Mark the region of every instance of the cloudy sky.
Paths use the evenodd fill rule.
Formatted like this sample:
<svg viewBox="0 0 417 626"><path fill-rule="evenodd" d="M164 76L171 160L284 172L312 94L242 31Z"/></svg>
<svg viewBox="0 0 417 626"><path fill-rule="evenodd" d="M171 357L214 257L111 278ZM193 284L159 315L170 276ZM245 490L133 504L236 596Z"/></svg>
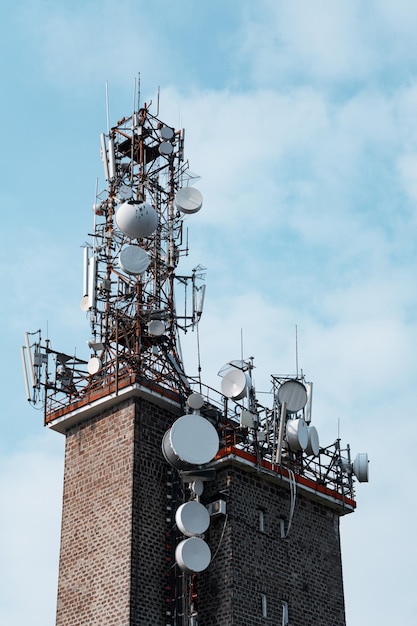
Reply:
<svg viewBox="0 0 417 626"><path fill-rule="evenodd" d="M82 353L90 332L81 310L81 247L91 229L96 177L103 178L98 134L106 130L105 86L108 81L111 123L131 113L134 79L140 72L142 100L149 102L161 87L161 117L169 124L186 127L186 152L193 170L202 176L203 209L189 219L191 255L187 263L207 267L207 292L200 334L203 379L219 387L218 370L226 361L240 357L242 333L245 357L254 356L256 390L270 390L270 375L295 373L295 330L297 326L299 366L314 384L313 420L323 444L335 441L338 431L354 452L370 453L370 483L357 486L358 511L341 520L347 626L412 624L417 616L415 519L417 507L409 490L417 480L414 459L415 431L417 213L417 4L412 0L176 0L101 0L22 0L3 6L0 27L2 145L0 163L2 220L1 273L1 380L2 402L0 452L0 623L9 626L54 626L64 452L64 438L43 428L43 413L30 407L25 398L19 351L24 331L42 330L57 350ZM195 335L189 333L183 346L189 374L196 374Z"/></svg>

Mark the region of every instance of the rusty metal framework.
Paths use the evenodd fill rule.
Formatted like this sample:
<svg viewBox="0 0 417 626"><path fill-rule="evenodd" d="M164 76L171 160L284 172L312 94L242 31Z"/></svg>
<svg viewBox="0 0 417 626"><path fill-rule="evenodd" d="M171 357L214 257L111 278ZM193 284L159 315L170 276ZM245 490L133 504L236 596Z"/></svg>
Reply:
<svg viewBox="0 0 417 626"><path fill-rule="evenodd" d="M40 332L32 345L27 341L26 357L30 360L29 368L32 378L32 390L28 389L28 399L34 403L44 402L45 418L61 406L69 406L100 389L116 389L127 381L155 384L182 396L190 390L182 359L179 334L195 327L201 316L204 297L204 267L198 266L187 276L176 272L180 259L188 254L188 234L184 227L184 215L200 210L198 203L176 201L178 192L189 191L196 178L184 157L184 129L176 130L151 113L150 107L145 103L129 117L122 119L100 138L106 186L102 191L97 190L91 239L84 247L84 267L82 309L88 316L91 330L90 357L83 359L52 350L49 340L42 344ZM127 209L131 225L118 224L118 216ZM177 309L174 291L181 296L181 311ZM130 261L123 263L123 253L134 256ZM55 367L47 362L51 354Z"/></svg>

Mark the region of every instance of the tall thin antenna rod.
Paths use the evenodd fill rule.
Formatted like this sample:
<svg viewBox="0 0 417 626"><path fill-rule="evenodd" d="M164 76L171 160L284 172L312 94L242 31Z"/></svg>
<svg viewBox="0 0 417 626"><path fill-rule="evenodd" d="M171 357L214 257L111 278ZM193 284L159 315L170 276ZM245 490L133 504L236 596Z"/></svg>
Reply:
<svg viewBox="0 0 417 626"><path fill-rule="evenodd" d="M137 94L138 98L137 103L137 110L139 111L140 106L141 94L141 86L140 77L140 73L138 73L138 81Z"/></svg>
<svg viewBox="0 0 417 626"><path fill-rule="evenodd" d="M31 397L28 379L26 364L25 353L24 354L25 347L23 346L22 345L21 350L22 363L23 369L24 379L26 391L27 400L30 401Z"/></svg>
<svg viewBox="0 0 417 626"><path fill-rule="evenodd" d="M108 134L110 130L109 115L109 102L108 85L108 81L106 81L106 118L107 132Z"/></svg>
<svg viewBox="0 0 417 626"><path fill-rule="evenodd" d="M134 124L134 122L135 105L137 86L137 81L135 76L134 81L133 97L132 114L132 120Z"/></svg>
<svg viewBox="0 0 417 626"><path fill-rule="evenodd" d="M156 115L157 117L159 116L160 100L160 86L158 86L157 99L157 111Z"/></svg>
<svg viewBox="0 0 417 626"><path fill-rule="evenodd" d="M298 329L296 324L295 327L295 339L296 357L296 377L298 378L299 365L298 364Z"/></svg>
<svg viewBox="0 0 417 626"><path fill-rule="evenodd" d="M243 363L243 357L244 359L243 354L243 330L241 327L241 360Z"/></svg>
<svg viewBox="0 0 417 626"><path fill-rule="evenodd" d="M31 353L31 348L29 339L29 335L26 331L25 335L25 339L27 352L27 357L32 386L34 389L36 386L36 382L33 363Z"/></svg>

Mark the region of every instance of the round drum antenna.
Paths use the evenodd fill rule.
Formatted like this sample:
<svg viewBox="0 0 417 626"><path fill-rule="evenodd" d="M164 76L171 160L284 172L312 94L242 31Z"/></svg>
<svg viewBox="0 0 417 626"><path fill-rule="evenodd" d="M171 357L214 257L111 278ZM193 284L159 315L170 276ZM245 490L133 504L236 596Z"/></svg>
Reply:
<svg viewBox="0 0 417 626"><path fill-rule="evenodd" d="M304 408L307 402L307 391L304 385L300 382L294 379L292 380L288 380L281 385L278 390L277 397L280 404L286 403L286 411L289 413L296 413Z"/></svg>

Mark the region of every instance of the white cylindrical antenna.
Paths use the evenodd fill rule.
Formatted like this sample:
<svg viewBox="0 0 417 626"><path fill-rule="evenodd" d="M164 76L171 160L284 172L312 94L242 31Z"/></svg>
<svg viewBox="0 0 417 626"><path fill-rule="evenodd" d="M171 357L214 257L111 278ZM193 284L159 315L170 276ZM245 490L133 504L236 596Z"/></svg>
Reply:
<svg viewBox="0 0 417 626"><path fill-rule="evenodd" d="M116 171L115 161L114 144L114 140L111 136L108 143L108 148L109 170L109 178L112 179L115 177Z"/></svg>
<svg viewBox="0 0 417 626"><path fill-rule="evenodd" d="M25 334L25 339L27 351L27 356L32 385L34 389L36 386L36 381L33 364L32 357L30 349L29 336L27 332Z"/></svg>
<svg viewBox="0 0 417 626"><path fill-rule="evenodd" d="M313 388L313 384L314 383L310 382L305 384L307 392L307 403L305 407L305 421L310 424L312 417L312 402Z"/></svg>
<svg viewBox="0 0 417 626"><path fill-rule="evenodd" d="M199 292L199 296L197 304L196 311L199 318L202 314L204 303L206 285L205 284L200 287Z"/></svg>
<svg viewBox="0 0 417 626"><path fill-rule="evenodd" d="M284 401L281 405L280 419L278 437L276 453L276 464L281 466L282 447L285 428L286 418L286 402Z"/></svg>
<svg viewBox="0 0 417 626"><path fill-rule="evenodd" d="M160 116L159 115L160 101L160 86L158 86L157 97L157 108L156 117Z"/></svg>
<svg viewBox="0 0 417 626"><path fill-rule="evenodd" d="M89 249L86 245L83 250L83 296L87 296L88 294L88 280L89 282L88 275L89 253Z"/></svg>
<svg viewBox="0 0 417 626"><path fill-rule="evenodd" d="M27 371L25 353L25 347L21 345L21 352L23 371L25 384L27 400L30 401L31 397L29 386Z"/></svg>
<svg viewBox="0 0 417 626"><path fill-rule="evenodd" d="M107 155L107 151L105 137L104 133L100 133L101 152L101 156L103 163L105 180L107 181L109 178L109 171Z"/></svg>
<svg viewBox="0 0 417 626"><path fill-rule="evenodd" d="M96 257L94 256L89 259L88 268L89 272L88 273L88 300L89 308L95 308L96 292Z"/></svg>

